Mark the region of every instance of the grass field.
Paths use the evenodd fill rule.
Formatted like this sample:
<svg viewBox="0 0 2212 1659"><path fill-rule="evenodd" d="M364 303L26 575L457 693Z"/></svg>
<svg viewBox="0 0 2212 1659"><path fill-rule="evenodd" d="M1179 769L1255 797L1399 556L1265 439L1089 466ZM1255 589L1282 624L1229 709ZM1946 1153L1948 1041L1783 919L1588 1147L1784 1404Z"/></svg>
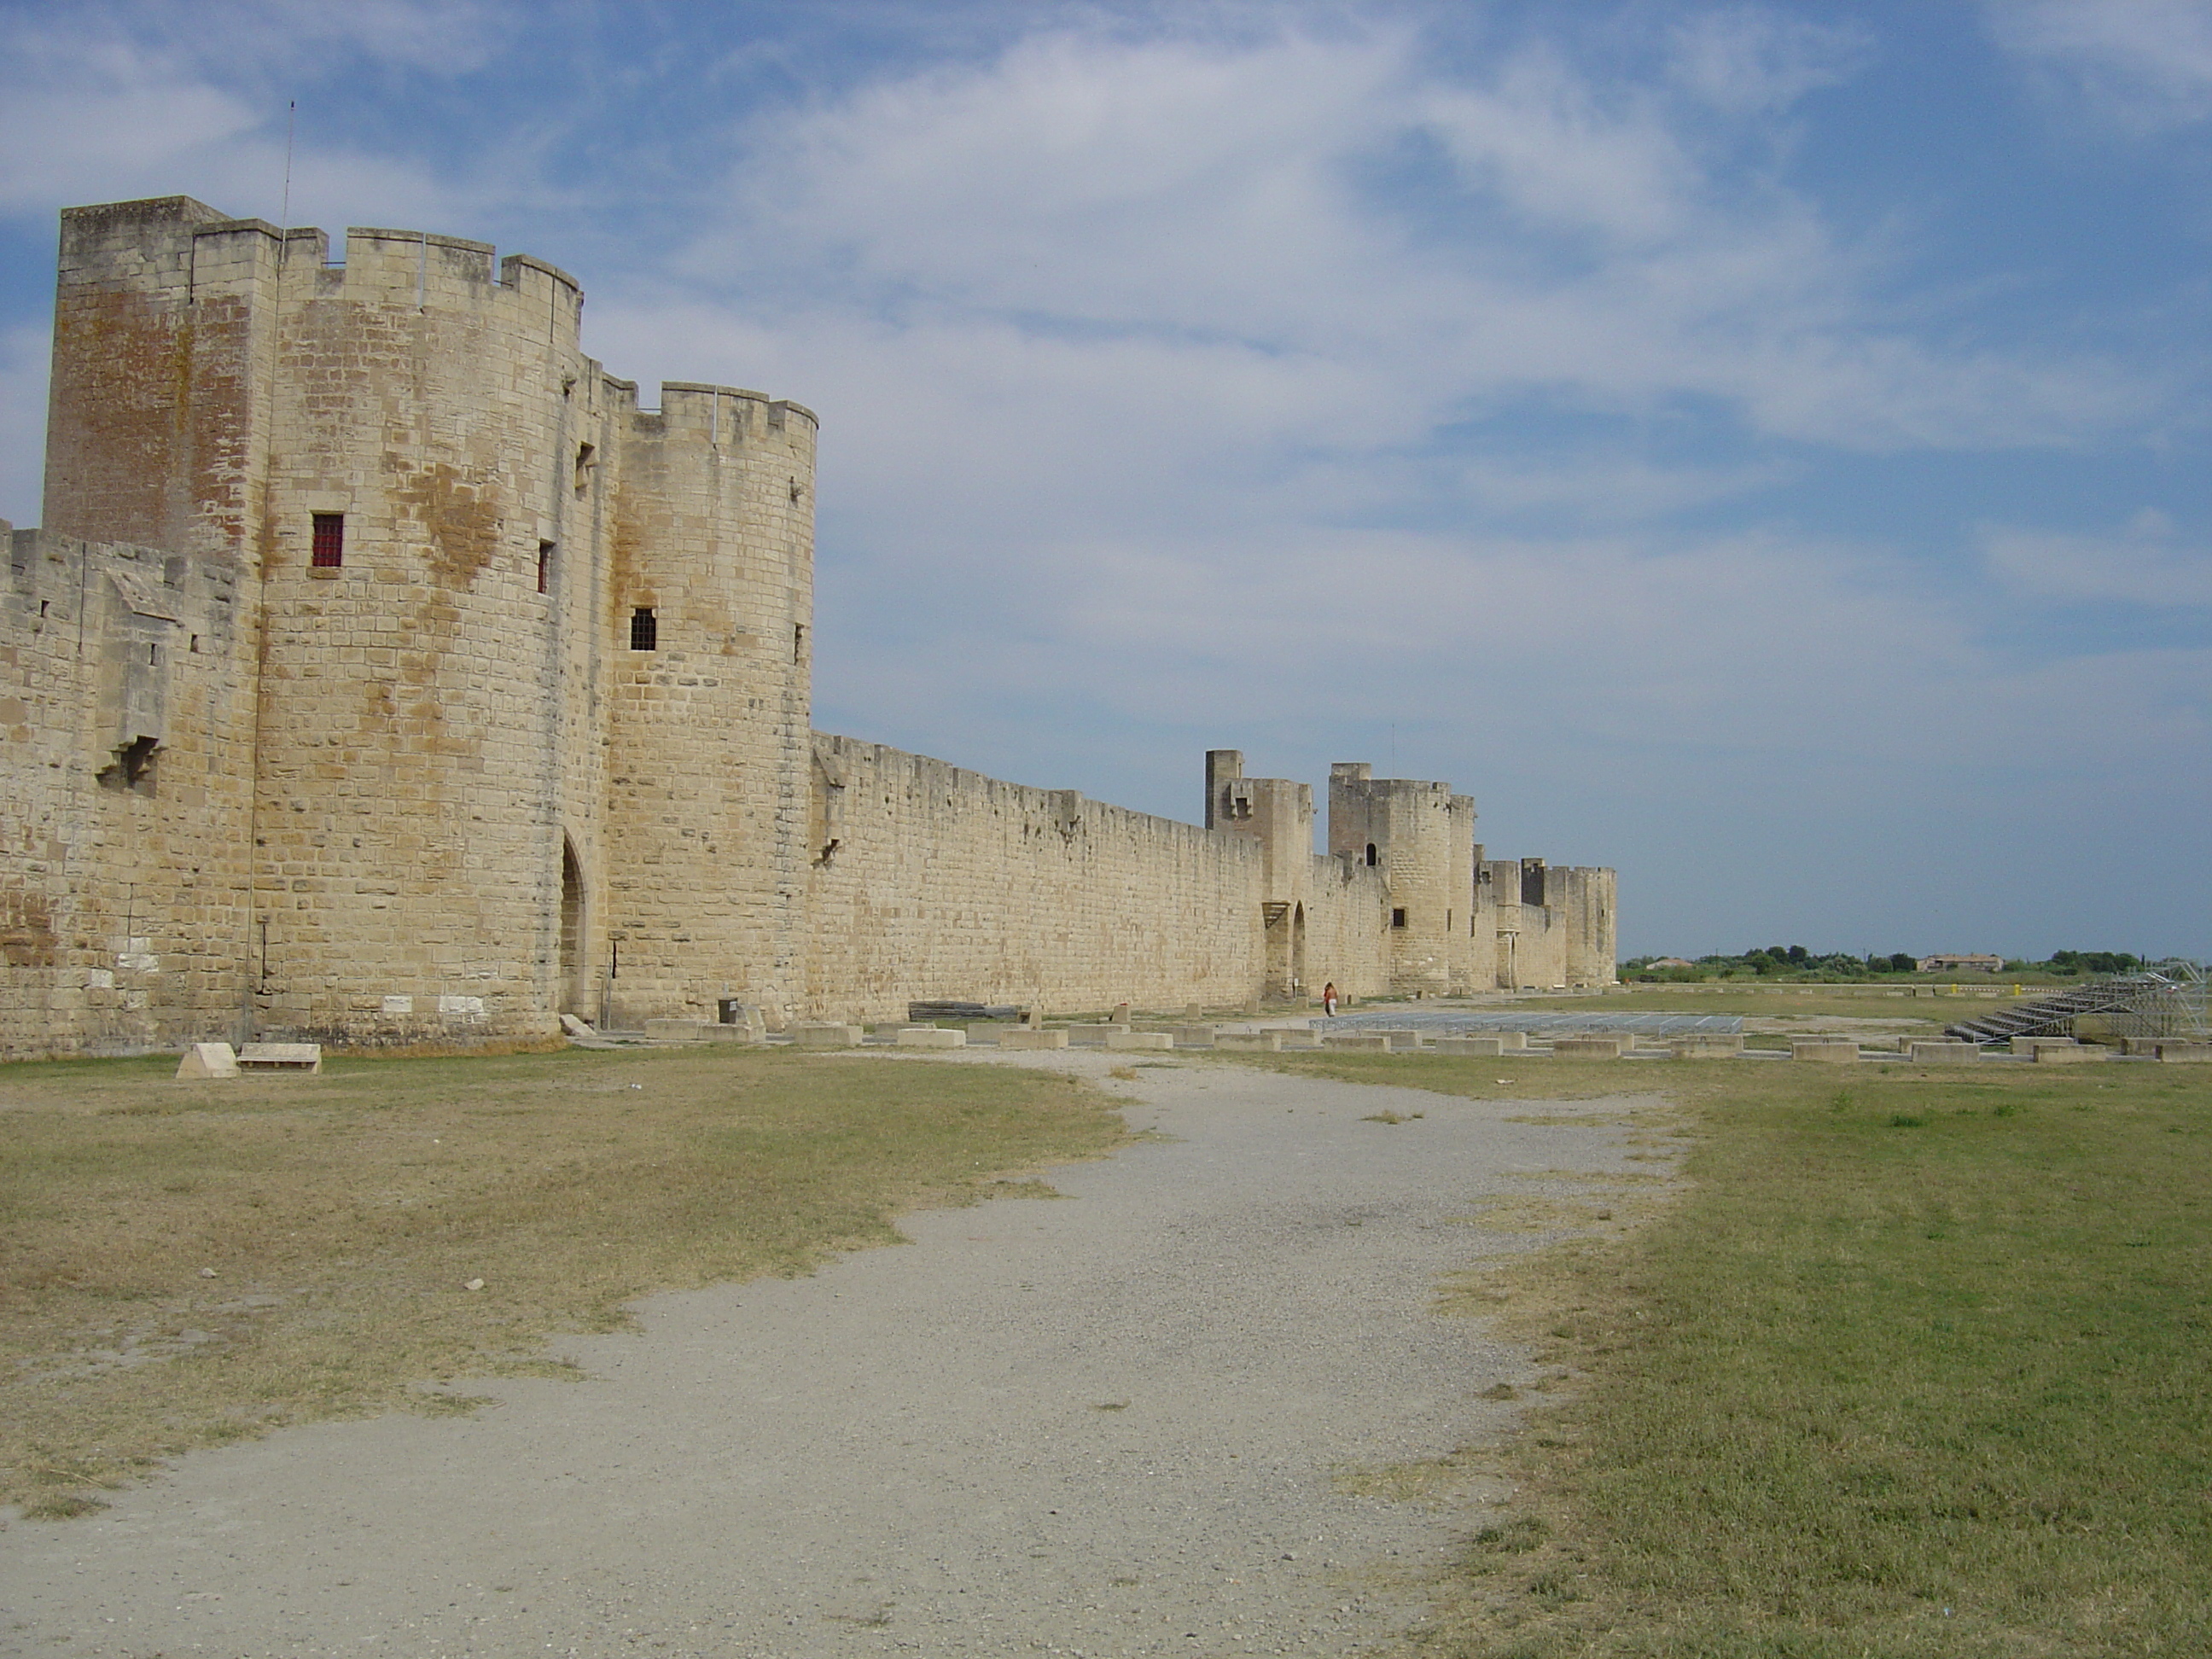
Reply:
<svg viewBox="0 0 2212 1659"><path fill-rule="evenodd" d="M1285 1069L1482 1097L1586 1097L1662 1087L1692 1136L1679 1196L1636 1230L1600 1229L1480 1277L1469 1304L1494 1312L1574 1383L1534 1414L1510 1455L1522 1498L1510 1516L1475 1537L1429 1650L1458 1659L1834 1659L2212 1653L2212 1072L2194 1066L1986 1066L1963 1079L1945 1068L1866 1064L1848 1070L1753 1062L1582 1063L1348 1054L1273 1060Z"/></svg>
<svg viewBox="0 0 2212 1659"><path fill-rule="evenodd" d="M76 1513L167 1455L298 1421L391 1408L465 1409L423 1381L545 1370L544 1339L561 1331L611 1328L628 1300L654 1291L804 1270L831 1251L894 1241L893 1215L924 1205L1039 1191L1035 1182L992 1177L1104 1150L1125 1133L1105 1097L1059 1074L901 1059L722 1050L331 1060L321 1078L176 1084L173 1058L0 1067L0 1498L49 1517Z"/></svg>

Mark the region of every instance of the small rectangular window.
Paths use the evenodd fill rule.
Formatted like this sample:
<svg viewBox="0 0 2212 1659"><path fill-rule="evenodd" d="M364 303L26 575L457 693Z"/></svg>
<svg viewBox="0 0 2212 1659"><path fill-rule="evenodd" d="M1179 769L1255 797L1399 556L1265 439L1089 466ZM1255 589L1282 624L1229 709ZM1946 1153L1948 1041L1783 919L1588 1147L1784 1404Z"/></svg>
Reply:
<svg viewBox="0 0 2212 1659"><path fill-rule="evenodd" d="M1393 908L1391 914L1391 925L1394 929L1404 929L1407 926L1407 910L1402 908Z"/></svg>
<svg viewBox="0 0 2212 1659"><path fill-rule="evenodd" d="M585 494L590 487L596 462L595 447L589 443L582 443L578 446L574 469L574 489L578 496Z"/></svg>
<svg viewBox="0 0 2212 1659"><path fill-rule="evenodd" d="M793 643L793 664L802 664L805 659L805 629L804 625L794 625Z"/></svg>
<svg viewBox="0 0 2212 1659"><path fill-rule="evenodd" d="M338 568L343 565L344 538L344 518L343 514L331 513L313 514L312 566L320 568Z"/></svg>
<svg viewBox="0 0 2212 1659"><path fill-rule="evenodd" d="M639 607L634 610L630 625L629 648L634 651L653 651L657 649L657 621L653 609L647 607Z"/></svg>
<svg viewBox="0 0 2212 1659"><path fill-rule="evenodd" d="M542 541L538 544L537 569L537 592L543 595L549 591L550 573L555 546L553 543Z"/></svg>

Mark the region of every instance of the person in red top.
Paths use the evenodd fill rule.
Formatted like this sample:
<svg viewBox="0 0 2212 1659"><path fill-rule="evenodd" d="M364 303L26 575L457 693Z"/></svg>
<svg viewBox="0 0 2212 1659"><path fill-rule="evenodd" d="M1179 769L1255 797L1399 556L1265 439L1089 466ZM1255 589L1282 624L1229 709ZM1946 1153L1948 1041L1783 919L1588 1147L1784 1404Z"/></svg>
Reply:
<svg viewBox="0 0 2212 1659"><path fill-rule="evenodd" d="M1322 999L1326 1015L1331 1018L1334 1017L1338 999L1338 994L1333 981L1325 985L1322 995Z"/></svg>

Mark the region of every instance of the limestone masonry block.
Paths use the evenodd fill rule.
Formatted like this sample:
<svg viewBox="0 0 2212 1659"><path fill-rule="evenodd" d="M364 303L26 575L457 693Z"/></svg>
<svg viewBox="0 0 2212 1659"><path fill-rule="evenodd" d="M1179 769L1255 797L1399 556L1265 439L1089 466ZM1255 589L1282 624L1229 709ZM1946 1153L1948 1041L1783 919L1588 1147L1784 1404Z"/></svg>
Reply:
<svg viewBox="0 0 2212 1659"><path fill-rule="evenodd" d="M1440 1036L1436 1042L1437 1051L1441 1054L1474 1057L1500 1057L1507 1051L1504 1036L1496 1035Z"/></svg>
<svg viewBox="0 0 2212 1659"><path fill-rule="evenodd" d="M810 1049L824 1049L858 1047L866 1035L860 1026L839 1023L799 1023L791 1028L792 1042L795 1047Z"/></svg>
<svg viewBox="0 0 2212 1659"><path fill-rule="evenodd" d="M1741 1034L1694 1033L1668 1039L1667 1045L1670 1055L1676 1059L1724 1058L1739 1056L1743 1053L1744 1041Z"/></svg>
<svg viewBox="0 0 2212 1659"><path fill-rule="evenodd" d="M1109 1027L1105 1034L1104 1047L1110 1050L1169 1050L1174 1047L1174 1039L1169 1033L1132 1030L1122 1027Z"/></svg>
<svg viewBox="0 0 2212 1659"><path fill-rule="evenodd" d="M236 1056L228 1042L196 1043L184 1052L174 1076L178 1079L234 1079L240 1075Z"/></svg>
<svg viewBox="0 0 2212 1659"><path fill-rule="evenodd" d="M1388 1036L1381 1032L1326 1032L1322 1038L1323 1048L1334 1049L1386 1051L1389 1046Z"/></svg>
<svg viewBox="0 0 2212 1659"><path fill-rule="evenodd" d="M1976 1061L1981 1057L1979 1047L1972 1043L1960 1041L1914 1041L1909 1043L1908 1058L1915 1063L1962 1063Z"/></svg>
<svg viewBox="0 0 2212 1659"><path fill-rule="evenodd" d="M1795 1060L1821 1063L1857 1063L1861 1059L1861 1052L1856 1038L1802 1037L1792 1039L1790 1046L1790 1057Z"/></svg>
<svg viewBox="0 0 2212 1659"><path fill-rule="evenodd" d="M2181 1062L2197 1063L2212 1062L2212 1042L2162 1040L2158 1046L2157 1058L2162 1062Z"/></svg>
<svg viewBox="0 0 2212 1659"><path fill-rule="evenodd" d="M240 1073L293 1073L303 1074L319 1074L322 1062L322 1048L319 1043L247 1043L238 1051L236 1063Z"/></svg>
<svg viewBox="0 0 2212 1659"><path fill-rule="evenodd" d="M998 1046L1004 1049L1022 1050L1063 1049L1068 1046L1068 1034L1066 1030L1013 1028L1002 1030L998 1040Z"/></svg>
<svg viewBox="0 0 2212 1659"><path fill-rule="evenodd" d="M2069 1036L2016 1036L2009 1040L2010 1052L2016 1055L2024 1055L2033 1058L2043 1048L2075 1048L2080 1046L2075 1038Z"/></svg>
<svg viewBox="0 0 2212 1659"><path fill-rule="evenodd" d="M896 1039L896 1046L905 1048L923 1048L939 1049L965 1047L967 1041L966 1031L957 1029L921 1028L910 1027L899 1030Z"/></svg>
<svg viewBox="0 0 2212 1659"><path fill-rule="evenodd" d="M2039 1064L2099 1062L2108 1058L2110 1051L2101 1046L2066 1043L2044 1043L2033 1051L2033 1060Z"/></svg>
<svg viewBox="0 0 2212 1659"><path fill-rule="evenodd" d="M1284 1033L1278 1029L1249 1032L1216 1032L1211 1037L1211 1046L1218 1049L1233 1051L1279 1052L1283 1046Z"/></svg>

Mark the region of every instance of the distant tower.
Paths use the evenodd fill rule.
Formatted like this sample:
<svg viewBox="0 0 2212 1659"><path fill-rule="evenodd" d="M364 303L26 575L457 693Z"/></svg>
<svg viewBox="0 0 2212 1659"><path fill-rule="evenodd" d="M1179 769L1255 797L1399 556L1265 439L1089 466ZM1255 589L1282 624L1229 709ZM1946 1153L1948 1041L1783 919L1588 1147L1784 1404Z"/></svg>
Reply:
<svg viewBox="0 0 2212 1659"><path fill-rule="evenodd" d="M1477 926L1474 872L1475 809L1472 798L1454 794L1446 783L1407 780L1376 780L1365 763L1338 763L1331 768L1328 814L1329 851L1349 863L1378 869L1388 885L1385 945L1388 982L1401 994L1444 995L1488 986L1476 983L1479 953L1470 945Z"/></svg>

